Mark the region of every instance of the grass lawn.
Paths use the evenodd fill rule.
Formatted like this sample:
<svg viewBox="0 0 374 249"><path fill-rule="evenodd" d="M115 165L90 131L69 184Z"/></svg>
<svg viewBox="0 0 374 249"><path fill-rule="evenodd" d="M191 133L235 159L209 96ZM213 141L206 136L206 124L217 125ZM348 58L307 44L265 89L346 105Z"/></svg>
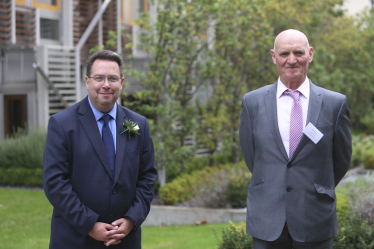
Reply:
<svg viewBox="0 0 374 249"><path fill-rule="evenodd" d="M43 190L10 189L6 188L0 188L0 248L5 249L43 249L48 248L50 233L50 221L52 213L52 207L44 194ZM218 242L213 232L217 233L219 239L221 239L221 228L227 227L228 223L222 224L210 224L198 226L187 225L183 226L153 227L142 227L142 248L147 249L183 249L196 248L213 249L217 248Z"/></svg>

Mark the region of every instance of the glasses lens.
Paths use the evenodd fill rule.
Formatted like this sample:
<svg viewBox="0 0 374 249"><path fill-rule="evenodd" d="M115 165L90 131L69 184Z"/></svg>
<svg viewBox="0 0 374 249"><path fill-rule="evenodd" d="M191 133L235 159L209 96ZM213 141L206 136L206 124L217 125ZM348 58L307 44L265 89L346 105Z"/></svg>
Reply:
<svg viewBox="0 0 374 249"><path fill-rule="evenodd" d="M109 76L108 79L110 82L117 82L119 79L119 77L115 76Z"/></svg>
<svg viewBox="0 0 374 249"><path fill-rule="evenodd" d="M96 76L92 78L97 82L101 82L106 78L102 76Z"/></svg>

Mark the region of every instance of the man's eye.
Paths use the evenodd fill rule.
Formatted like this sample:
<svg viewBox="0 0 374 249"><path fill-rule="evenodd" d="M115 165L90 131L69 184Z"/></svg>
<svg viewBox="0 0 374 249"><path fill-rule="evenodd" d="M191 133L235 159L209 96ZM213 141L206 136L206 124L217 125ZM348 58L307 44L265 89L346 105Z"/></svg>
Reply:
<svg viewBox="0 0 374 249"><path fill-rule="evenodd" d="M97 81L103 81L104 79L104 77L98 76L97 76L93 78Z"/></svg>
<svg viewBox="0 0 374 249"><path fill-rule="evenodd" d="M117 77L108 77L108 80L112 82L116 82L120 79Z"/></svg>

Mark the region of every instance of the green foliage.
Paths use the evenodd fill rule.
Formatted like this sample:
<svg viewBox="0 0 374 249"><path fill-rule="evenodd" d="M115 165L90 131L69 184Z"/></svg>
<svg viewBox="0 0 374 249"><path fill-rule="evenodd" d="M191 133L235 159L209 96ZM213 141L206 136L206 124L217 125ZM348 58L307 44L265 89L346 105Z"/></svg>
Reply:
<svg viewBox="0 0 374 249"><path fill-rule="evenodd" d="M159 190L160 197L164 202L166 204L172 205L178 203L189 200L196 195L198 189L196 186L199 182L204 181L205 178L209 178L210 173L215 169L209 168L205 168L204 170L196 171L191 174L185 174L178 177L172 181L162 186Z"/></svg>
<svg viewBox="0 0 374 249"><path fill-rule="evenodd" d="M338 188L336 191L337 202L337 206L336 207L339 225L339 227L344 223L347 221L350 216L351 208L349 202L349 197L342 188Z"/></svg>
<svg viewBox="0 0 374 249"><path fill-rule="evenodd" d="M249 171L242 174L237 174L233 175L230 177L230 181L228 187L228 201L231 207L236 208L245 208L247 205L247 201L248 187L250 183L251 177L250 171L246 170Z"/></svg>
<svg viewBox="0 0 374 249"><path fill-rule="evenodd" d="M43 154L46 138L46 132L39 129L35 129L26 134L20 133L14 137L3 140L0 139L0 168L7 169L12 168L35 169L41 169L43 164Z"/></svg>
<svg viewBox="0 0 374 249"><path fill-rule="evenodd" d="M353 178L348 182L338 187L339 191L341 188L348 197L349 195L349 200L350 206L353 212L358 214L362 219L369 222L369 224L374 225L374 173L368 174L363 177L357 177Z"/></svg>
<svg viewBox="0 0 374 249"><path fill-rule="evenodd" d="M373 156L374 158L374 150L373 152L374 144L374 136L372 135L359 134L357 135L353 135L352 138L352 164L351 162L352 167L360 166L360 165L364 164L364 167L369 169L374 167Z"/></svg>
<svg viewBox="0 0 374 249"><path fill-rule="evenodd" d="M245 223L241 223L240 225L236 226L231 222L229 222L229 226L224 229L222 229L222 241L219 241L219 249L252 249L253 247L253 238L250 236L246 234L246 227Z"/></svg>
<svg viewBox="0 0 374 249"><path fill-rule="evenodd" d="M35 169L17 168L0 168L0 185L19 186L34 186L43 187L43 169L39 168Z"/></svg>
<svg viewBox="0 0 374 249"><path fill-rule="evenodd" d="M374 249L374 227L370 226L367 222L363 222L363 220L357 216L353 216L344 223L340 228L338 232L334 238L334 249Z"/></svg>

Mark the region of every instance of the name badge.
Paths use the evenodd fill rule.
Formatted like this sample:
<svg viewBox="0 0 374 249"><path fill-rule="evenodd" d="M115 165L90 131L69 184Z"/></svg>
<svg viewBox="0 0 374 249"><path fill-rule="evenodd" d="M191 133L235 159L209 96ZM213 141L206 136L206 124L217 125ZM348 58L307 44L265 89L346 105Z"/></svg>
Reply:
<svg viewBox="0 0 374 249"><path fill-rule="evenodd" d="M316 144L318 143L323 136L323 135L313 124L309 122L307 126L304 128L303 133Z"/></svg>

